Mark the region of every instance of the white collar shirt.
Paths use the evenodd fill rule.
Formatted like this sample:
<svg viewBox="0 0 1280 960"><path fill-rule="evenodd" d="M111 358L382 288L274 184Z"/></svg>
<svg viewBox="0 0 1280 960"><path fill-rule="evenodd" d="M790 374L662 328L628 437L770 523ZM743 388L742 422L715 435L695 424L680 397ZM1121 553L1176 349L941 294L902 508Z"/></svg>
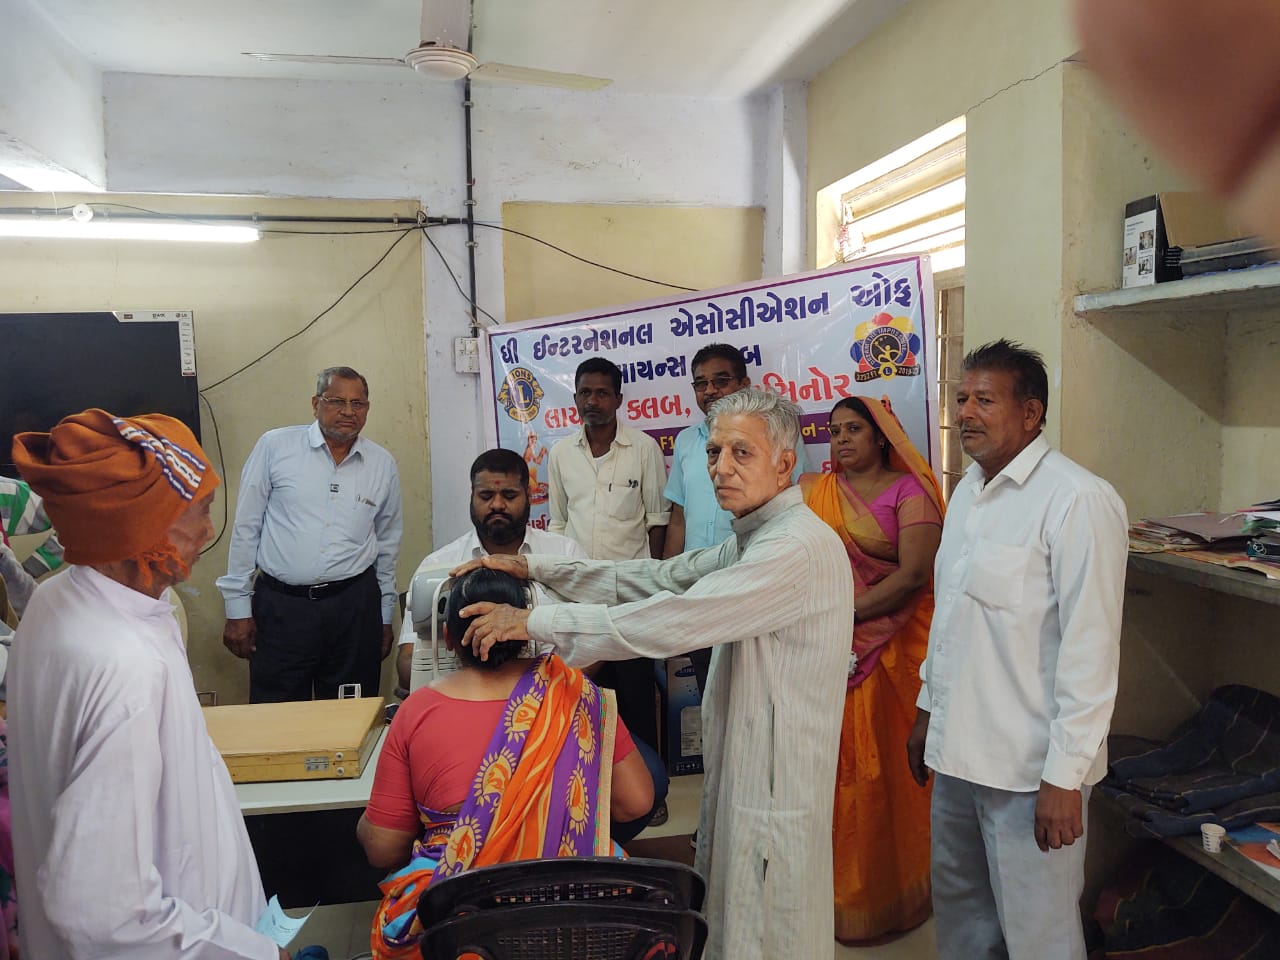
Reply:
<svg viewBox="0 0 1280 960"><path fill-rule="evenodd" d="M659 445L650 435L619 423L609 450L598 462L593 456L583 427L551 446L548 471L549 494L548 505L550 531L570 537L581 545L593 559L627 560L650 557L648 529L669 524L670 507L663 495L666 480L665 461Z"/></svg>
<svg viewBox="0 0 1280 960"><path fill-rule="evenodd" d="M978 464L971 465L950 500L935 566L935 609L917 706L931 712L924 761L934 771L989 787L1024 792L1038 789L1042 780L1069 790L1097 782L1106 773L1106 741L1116 693L1122 604L1127 557L1126 507L1112 486L1051 448L1039 436L986 484Z"/></svg>

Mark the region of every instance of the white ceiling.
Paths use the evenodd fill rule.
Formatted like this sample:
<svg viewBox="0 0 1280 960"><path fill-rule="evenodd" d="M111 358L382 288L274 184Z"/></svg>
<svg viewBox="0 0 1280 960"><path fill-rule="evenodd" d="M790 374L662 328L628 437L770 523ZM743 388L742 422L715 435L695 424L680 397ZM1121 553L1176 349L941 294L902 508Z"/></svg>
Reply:
<svg viewBox="0 0 1280 960"><path fill-rule="evenodd" d="M474 49L480 60L612 78L617 92L733 97L751 94L781 79L809 79L874 29L908 0L476 0ZM88 58L104 71L200 76L423 82L405 68L262 63L242 55L246 52L400 57L419 42L419 0L36 0L51 22ZM460 0L426 0L454 6Z"/></svg>

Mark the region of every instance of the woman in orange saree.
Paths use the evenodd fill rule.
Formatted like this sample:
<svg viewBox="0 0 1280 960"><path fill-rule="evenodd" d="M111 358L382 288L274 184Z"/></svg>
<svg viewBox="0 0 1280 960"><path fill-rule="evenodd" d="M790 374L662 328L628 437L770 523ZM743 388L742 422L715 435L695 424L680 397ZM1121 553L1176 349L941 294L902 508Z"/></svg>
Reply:
<svg viewBox="0 0 1280 960"><path fill-rule="evenodd" d="M800 482L806 503L839 534L848 551L855 584L855 621L838 767L833 827L835 931L838 940L849 943L873 940L914 928L930 913L929 791L912 780L904 749L915 718L920 666L925 656L933 607L931 575L941 532L943 505L940 489L926 461L912 445L887 403L868 398L847 398L837 403L830 416L831 473L802 475Z"/></svg>

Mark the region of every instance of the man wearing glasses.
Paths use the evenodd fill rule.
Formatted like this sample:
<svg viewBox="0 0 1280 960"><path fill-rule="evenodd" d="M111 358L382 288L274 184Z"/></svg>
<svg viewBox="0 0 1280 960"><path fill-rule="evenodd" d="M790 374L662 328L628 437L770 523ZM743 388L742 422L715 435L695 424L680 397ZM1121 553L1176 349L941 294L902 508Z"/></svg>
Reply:
<svg viewBox="0 0 1280 960"><path fill-rule="evenodd" d="M708 468L706 448L709 432L705 419L682 430L675 438L673 456L664 495L672 504L663 557L670 558L687 551L717 545L733 535L732 514L719 507ZM749 387L751 383L741 351L731 344L711 343L698 350L691 361L695 402L705 415L715 401ZM710 647L690 652L700 693L704 692L712 653ZM802 438L796 445L797 461L791 478L794 483L806 467Z"/></svg>
<svg viewBox="0 0 1280 960"><path fill-rule="evenodd" d="M358 683L364 697L378 694L382 661L393 645L392 614L396 601L395 571L403 525L401 495L395 460L387 450L360 435L370 410L366 378L350 367L332 367L320 372L312 402L314 423L270 430L259 439L243 468L228 558L228 573L216 582L226 605L225 645L235 655L250 661L250 703L337 697L339 685Z"/></svg>

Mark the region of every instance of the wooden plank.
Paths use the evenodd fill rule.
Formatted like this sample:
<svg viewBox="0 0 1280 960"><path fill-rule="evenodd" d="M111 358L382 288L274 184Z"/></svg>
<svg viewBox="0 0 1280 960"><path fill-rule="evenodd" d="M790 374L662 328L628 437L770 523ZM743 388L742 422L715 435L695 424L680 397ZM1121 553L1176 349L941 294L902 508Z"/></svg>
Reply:
<svg viewBox="0 0 1280 960"><path fill-rule="evenodd" d="M1208 589L1271 604L1280 604L1280 582L1270 580L1260 573L1234 569L1215 564L1180 557L1174 552L1144 554L1130 553L1129 568Z"/></svg>
<svg viewBox="0 0 1280 960"><path fill-rule="evenodd" d="M1200 835L1198 834L1168 838L1163 841L1173 849L1204 867L1274 912L1280 912L1280 882L1271 877L1258 867L1251 864L1248 859L1225 843L1219 853L1211 854L1204 850Z"/></svg>

